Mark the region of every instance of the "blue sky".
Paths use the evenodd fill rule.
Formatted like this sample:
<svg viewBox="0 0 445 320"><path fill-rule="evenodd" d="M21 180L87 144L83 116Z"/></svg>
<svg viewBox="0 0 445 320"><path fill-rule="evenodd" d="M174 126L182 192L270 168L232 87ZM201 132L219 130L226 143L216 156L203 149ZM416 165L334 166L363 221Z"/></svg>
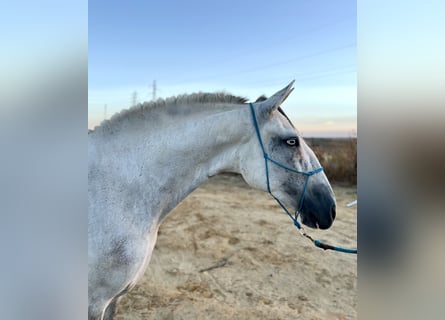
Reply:
<svg viewBox="0 0 445 320"><path fill-rule="evenodd" d="M224 91L254 99L262 94L271 95L295 79L295 90L283 106L303 134L307 136L330 136L335 135L350 136L356 129L356 2L352 1L247 1L176 1L89 1L89 128L93 127L103 119L105 103L108 116L131 105L133 91L137 93L137 102L151 100L153 79L157 84L157 97L168 97L174 95L199 91Z"/></svg>

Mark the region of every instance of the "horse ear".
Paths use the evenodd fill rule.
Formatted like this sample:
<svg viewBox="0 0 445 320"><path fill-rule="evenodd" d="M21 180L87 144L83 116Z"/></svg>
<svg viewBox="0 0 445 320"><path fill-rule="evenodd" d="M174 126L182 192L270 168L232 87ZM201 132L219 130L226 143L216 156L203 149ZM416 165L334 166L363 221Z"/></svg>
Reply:
<svg viewBox="0 0 445 320"><path fill-rule="evenodd" d="M290 84L281 90L275 93L274 95L267 99L259 103L260 104L259 109L260 113L266 115L266 114L270 114L274 111L278 109L282 103L283 103L293 90L293 85L295 81L294 79Z"/></svg>
<svg viewBox="0 0 445 320"><path fill-rule="evenodd" d="M262 95L256 99L255 103L260 102L267 100L267 98L264 94Z"/></svg>

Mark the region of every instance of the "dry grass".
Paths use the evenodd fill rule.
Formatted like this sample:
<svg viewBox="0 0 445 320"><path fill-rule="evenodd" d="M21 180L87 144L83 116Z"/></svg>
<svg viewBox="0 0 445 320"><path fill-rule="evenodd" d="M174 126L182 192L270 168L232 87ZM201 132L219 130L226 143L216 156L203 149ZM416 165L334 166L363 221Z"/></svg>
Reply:
<svg viewBox="0 0 445 320"><path fill-rule="evenodd" d="M117 308L118 312L116 320L160 320L173 319L190 320L201 319L230 320L234 319L253 320L261 319L268 320L286 319L315 320L352 320L357 318L357 256L320 250L300 235L289 218L267 193L250 188L239 175L216 175L187 197L162 223L152 259L143 277L132 291L123 296ZM357 239L356 208L344 205L357 197L356 188L334 184L333 188L338 204L336 221L330 230L310 230L311 235L332 244L354 247Z"/></svg>
<svg viewBox="0 0 445 320"><path fill-rule="evenodd" d="M335 182L344 184L353 185L357 184L357 138L306 138L305 140L315 153L324 169L328 178L331 182Z"/></svg>

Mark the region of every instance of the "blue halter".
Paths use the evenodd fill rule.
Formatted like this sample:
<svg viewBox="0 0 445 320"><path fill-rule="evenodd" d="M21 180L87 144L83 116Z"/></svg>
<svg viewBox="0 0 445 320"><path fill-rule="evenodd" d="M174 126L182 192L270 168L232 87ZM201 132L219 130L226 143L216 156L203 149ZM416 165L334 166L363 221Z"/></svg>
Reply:
<svg viewBox="0 0 445 320"><path fill-rule="evenodd" d="M312 171L299 171L293 168L291 168L269 157L269 156L265 150L263 142L261 136L254 108L252 103L249 103L250 109L252 114L254 126L263 155L265 162L266 179L267 185L267 190L285 212L292 220L294 224L303 236L309 239L316 246L325 250L331 250L348 253L352 253L357 254L357 249L350 249L339 247L329 245L324 243L319 240L314 240L302 227L298 221L298 215L300 214L307 189L309 178L313 175L322 171L324 169L321 167ZM300 174L306 176L305 183L303 189L302 195L301 195L297 209L294 215L292 215L280 200L273 195L270 189L269 168L269 161L274 164L288 171Z"/></svg>

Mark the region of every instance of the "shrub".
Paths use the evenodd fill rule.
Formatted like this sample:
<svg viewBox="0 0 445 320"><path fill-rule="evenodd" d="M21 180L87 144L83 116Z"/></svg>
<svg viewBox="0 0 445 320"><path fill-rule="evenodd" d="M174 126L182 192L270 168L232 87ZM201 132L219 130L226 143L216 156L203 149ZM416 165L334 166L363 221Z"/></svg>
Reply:
<svg viewBox="0 0 445 320"><path fill-rule="evenodd" d="M305 140L312 149L321 163L328 178L332 182L338 182L353 185L357 185L357 139L355 138L306 138Z"/></svg>

